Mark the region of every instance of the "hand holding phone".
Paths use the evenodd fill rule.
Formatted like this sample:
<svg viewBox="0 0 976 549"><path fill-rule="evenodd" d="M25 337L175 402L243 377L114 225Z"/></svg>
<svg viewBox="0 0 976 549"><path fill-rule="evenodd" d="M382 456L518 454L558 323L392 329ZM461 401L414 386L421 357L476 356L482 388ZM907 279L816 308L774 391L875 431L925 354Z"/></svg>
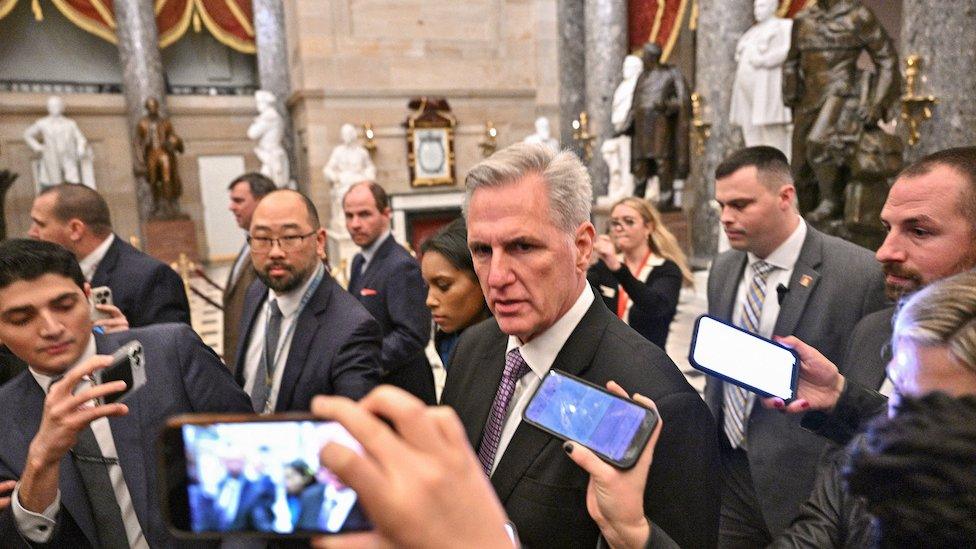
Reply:
<svg viewBox="0 0 976 549"><path fill-rule="evenodd" d="M523 414L524 421L562 439L577 442L593 451L603 459L617 467L626 469L633 466L650 439L658 420L656 412L591 383L554 369L549 371L528 403Z"/></svg>
<svg viewBox="0 0 976 549"><path fill-rule="evenodd" d="M93 321L97 321L111 318L111 314L102 310L99 310L98 306L113 305L113 300L111 288L104 286L91 288L90 305L91 303L91 317Z"/></svg>

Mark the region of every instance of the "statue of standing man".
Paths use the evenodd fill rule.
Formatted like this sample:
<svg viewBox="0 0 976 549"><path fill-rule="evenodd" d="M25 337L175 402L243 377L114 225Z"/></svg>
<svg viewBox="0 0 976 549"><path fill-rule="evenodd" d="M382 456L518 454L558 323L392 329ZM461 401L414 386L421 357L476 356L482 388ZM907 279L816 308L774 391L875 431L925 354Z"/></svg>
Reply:
<svg viewBox="0 0 976 549"><path fill-rule="evenodd" d="M289 182L289 164L287 154L282 144L285 130L285 124L284 120L277 110L275 104L276 99L273 93L263 90L257 90L254 95L257 108L259 114L252 122L247 131L248 138L258 142L253 151L262 163L260 173L268 177L280 188L285 187Z"/></svg>
<svg viewBox="0 0 976 549"><path fill-rule="evenodd" d="M688 85L678 69L660 62L662 49L656 43L646 43L643 48L642 58L645 70L637 79L629 118L623 133L631 136L631 162L635 185L635 196L644 197L648 181L653 175L658 177L660 192L658 200L658 208L663 211L675 209L674 181L687 178L690 164L689 134L690 130L691 104Z"/></svg>
<svg viewBox="0 0 976 549"><path fill-rule="evenodd" d="M326 165L323 169L324 176L331 184L331 224L330 231L339 234L346 234L342 200L349 188L354 184L366 181L376 181L376 169L366 148L356 142L357 132L353 125L346 123L341 126L340 133L342 143L334 148Z"/></svg>
<svg viewBox="0 0 976 549"><path fill-rule="evenodd" d="M789 51L793 23L791 19L775 17L778 0L755 0L754 5L755 24L741 36L736 46L735 58L738 63L733 85L730 109L730 122L741 127L743 137L746 146L768 145L779 149L789 158L791 154L791 111L784 105L782 91L783 64Z"/></svg>
<svg viewBox="0 0 976 549"><path fill-rule="evenodd" d="M159 114L159 102L154 98L148 98L145 103L147 113L139 122L136 129L138 149L141 153L140 161L144 169L152 193L153 207L149 216L154 219L171 219L180 217L180 213L178 201L182 193L182 187L177 164L177 154L184 151L183 141L175 132L170 121Z"/></svg>
<svg viewBox="0 0 976 549"><path fill-rule="evenodd" d="M64 116L64 103L60 97L52 96L47 101L48 116L38 120L24 131L23 137L28 146L39 156L34 172L38 189L63 183L82 183L94 187L94 181L83 181L82 163L88 156L88 143L75 121Z"/></svg>
<svg viewBox="0 0 976 549"><path fill-rule="evenodd" d="M611 122L616 136L605 140L600 150L609 170L609 178L607 196L598 198L598 202L612 204L623 198L634 194L634 179L631 170L631 137L623 134L628 124L636 83L643 70L643 63L640 58L634 55L629 55L624 58L622 66L622 81L615 90L612 101Z"/></svg>
<svg viewBox="0 0 976 549"><path fill-rule="evenodd" d="M897 54L891 40L872 12L855 0L817 0L810 7L799 13L794 22L790 50L783 67L783 92L785 104L793 109L794 122L792 162L800 209L810 222L820 225L840 217L843 210L843 197L853 155L866 128L874 128L898 96ZM877 71L861 90L862 80L856 65L861 52L867 52Z"/></svg>

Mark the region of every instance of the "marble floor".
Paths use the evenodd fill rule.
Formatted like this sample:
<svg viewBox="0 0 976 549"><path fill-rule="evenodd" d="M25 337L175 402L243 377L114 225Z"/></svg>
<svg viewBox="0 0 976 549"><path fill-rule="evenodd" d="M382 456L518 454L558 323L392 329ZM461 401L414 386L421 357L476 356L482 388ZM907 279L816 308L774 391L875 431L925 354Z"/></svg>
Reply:
<svg viewBox="0 0 976 549"><path fill-rule="evenodd" d="M682 290L677 314L672 324L666 350L668 354L694 387L701 393L704 386L704 376L690 367L688 361L688 352L693 325L696 318L707 310L706 289L707 271L695 272L695 288L686 288ZM218 354L222 354L222 313L197 294L191 292L190 298L193 326L207 344L214 348ZM219 303L221 299L221 292L201 278L195 276L190 283L208 298ZM217 266L205 269L209 278L222 284L226 279L229 266Z"/></svg>

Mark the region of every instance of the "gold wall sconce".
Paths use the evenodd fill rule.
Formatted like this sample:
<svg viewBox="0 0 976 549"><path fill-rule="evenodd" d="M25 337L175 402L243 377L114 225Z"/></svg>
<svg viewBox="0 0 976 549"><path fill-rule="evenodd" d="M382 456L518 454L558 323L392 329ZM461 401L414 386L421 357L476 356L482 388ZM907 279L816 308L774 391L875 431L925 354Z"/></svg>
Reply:
<svg viewBox="0 0 976 549"><path fill-rule="evenodd" d="M704 103L703 98L700 93L696 92L691 94L692 110L692 127L695 139L695 150L696 154L701 155L705 153L705 145L711 134L711 130L712 124L704 120Z"/></svg>
<svg viewBox="0 0 976 549"><path fill-rule="evenodd" d="M497 141L498 131L491 120L487 120L485 124L484 134L482 140L478 143L482 156L486 158L492 155L497 149Z"/></svg>
<svg viewBox="0 0 976 549"><path fill-rule="evenodd" d="M583 156L583 161L588 164L592 160L593 152L593 146L596 136L591 134L589 130L589 126L588 115L585 111L581 111L577 119L572 122L573 134L573 138L577 145L582 148Z"/></svg>
<svg viewBox="0 0 976 549"><path fill-rule="evenodd" d="M365 122L362 127L363 131L364 141L363 145L371 155L376 152L377 146L375 139L375 133L370 122Z"/></svg>
<svg viewBox="0 0 976 549"><path fill-rule="evenodd" d="M923 79L920 75L923 63L922 57L916 53L907 57L905 61L906 66L904 71L905 85L904 92L901 98L902 105L901 118L907 123L908 143L912 147L919 142L920 136L919 129L922 123L932 117L932 106L937 103L937 98L932 95L923 95L919 94L920 83Z"/></svg>

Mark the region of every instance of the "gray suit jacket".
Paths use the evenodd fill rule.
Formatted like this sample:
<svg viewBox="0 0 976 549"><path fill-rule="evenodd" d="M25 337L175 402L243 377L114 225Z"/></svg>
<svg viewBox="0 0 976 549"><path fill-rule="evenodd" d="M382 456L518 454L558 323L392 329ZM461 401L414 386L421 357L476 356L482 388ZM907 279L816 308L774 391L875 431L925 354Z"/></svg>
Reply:
<svg viewBox="0 0 976 549"><path fill-rule="evenodd" d="M870 251L847 242L824 234L808 226L807 235L796 263L774 329L774 335L793 335L816 348L834 363L841 363L854 327L862 317L885 306L882 272ZM783 414L778 411L765 409L757 401L748 420L747 435L751 474L764 519L773 536L788 526L811 491L815 479L816 467L825 448L825 440L800 427L800 416ZM708 283L708 314L727 320L733 319L737 289L747 263L746 252L732 250L722 254L714 260ZM721 438L723 419L723 382L715 378L708 378L705 389L705 399L716 418Z"/></svg>

